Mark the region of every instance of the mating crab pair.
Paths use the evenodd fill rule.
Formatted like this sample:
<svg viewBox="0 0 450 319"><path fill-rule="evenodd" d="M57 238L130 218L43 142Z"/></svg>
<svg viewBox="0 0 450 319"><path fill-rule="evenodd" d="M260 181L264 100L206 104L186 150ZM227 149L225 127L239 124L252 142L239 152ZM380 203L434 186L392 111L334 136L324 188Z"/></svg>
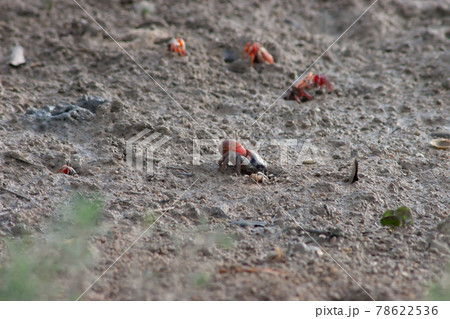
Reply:
<svg viewBox="0 0 450 319"><path fill-rule="evenodd" d="M222 156L218 163L222 172L224 172L229 162L233 163L238 174L244 173L245 174L250 174L260 172L267 174L267 164L261 157L258 153L252 150L245 149L240 143L233 139L228 139L223 141L219 147L219 151Z"/></svg>

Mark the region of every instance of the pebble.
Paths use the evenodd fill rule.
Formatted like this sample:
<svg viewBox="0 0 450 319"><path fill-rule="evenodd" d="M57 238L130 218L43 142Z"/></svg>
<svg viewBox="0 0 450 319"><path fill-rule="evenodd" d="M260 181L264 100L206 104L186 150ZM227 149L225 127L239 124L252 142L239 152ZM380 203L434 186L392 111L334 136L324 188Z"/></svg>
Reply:
<svg viewBox="0 0 450 319"><path fill-rule="evenodd" d="M311 164L316 164L317 162L315 160L311 159L306 159L305 161L304 159L302 163L304 164L313 165Z"/></svg>

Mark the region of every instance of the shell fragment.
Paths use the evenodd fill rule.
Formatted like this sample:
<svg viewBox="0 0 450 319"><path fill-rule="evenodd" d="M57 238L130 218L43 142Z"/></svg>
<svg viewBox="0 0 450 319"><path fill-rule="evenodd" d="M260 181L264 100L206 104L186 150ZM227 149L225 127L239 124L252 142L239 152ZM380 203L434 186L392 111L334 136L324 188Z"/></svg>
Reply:
<svg viewBox="0 0 450 319"><path fill-rule="evenodd" d="M434 139L429 143L434 147L440 149L448 149L450 146L450 141L449 139L441 138L439 139Z"/></svg>
<svg viewBox="0 0 450 319"><path fill-rule="evenodd" d="M21 65L26 63L26 61L24 55L24 48L21 46L17 44L15 44L17 45L13 48L9 64L14 67L17 67Z"/></svg>

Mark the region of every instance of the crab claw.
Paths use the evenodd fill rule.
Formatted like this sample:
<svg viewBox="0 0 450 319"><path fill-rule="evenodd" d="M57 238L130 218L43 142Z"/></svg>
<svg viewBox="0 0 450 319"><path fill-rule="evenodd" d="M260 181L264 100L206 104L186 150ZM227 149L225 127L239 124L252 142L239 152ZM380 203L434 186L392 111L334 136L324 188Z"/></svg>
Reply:
<svg viewBox="0 0 450 319"><path fill-rule="evenodd" d="M250 55L250 43L247 43L245 46L244 50L243 51L243 57L248 56L246 55Z"/></svg>
<svg viewBox="0 0 450 319"><path fill-rule="evenodd" d="M237 153L243 156L246 156L247 152L243 146L240 143L233 139L228 139L224 141L223 141L221 145L219 147L219 151L222 155L226 153L227 152L232 151Z"/></svg>
<svg viewBox="0 0 450 319"><path fill-rule="evenodd" d="M315 86L317 87L321 87L325 85L328 90L331 91L332 91L332 86L330 81L323 75L315 75L314 80Z"/></svg>
<svg viewBox="0 0 450 319"><path fill-rule="evenodd" d="M268 64L273 64L274 60L272 56L265 48L261 47L259 50L258 58L258 62L262 63L263 62L265 61Z"/></svg>

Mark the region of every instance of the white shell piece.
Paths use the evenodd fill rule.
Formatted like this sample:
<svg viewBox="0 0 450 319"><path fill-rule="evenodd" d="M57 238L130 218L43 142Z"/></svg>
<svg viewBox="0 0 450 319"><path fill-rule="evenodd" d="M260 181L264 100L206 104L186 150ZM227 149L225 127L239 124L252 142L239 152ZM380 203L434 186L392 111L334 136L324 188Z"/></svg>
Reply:
<svg viewBox="0 0 450 319"><path fill-rule="evenodd" d="M249 155L248 153L247 157L252 163L252 161L256 164L253 166L261 165L265 167L267 167L267 164L261 157L258 153L252 150L248 150Z"/></svg>
<svg viewBox="0 0 450 319"><path fill-rule="evenodd" d="M24 55L24 48L21 46L17 44L13 49L12 51L11 58L9 64L12 66L16 67L26 63L26 61Z"/></svg>

